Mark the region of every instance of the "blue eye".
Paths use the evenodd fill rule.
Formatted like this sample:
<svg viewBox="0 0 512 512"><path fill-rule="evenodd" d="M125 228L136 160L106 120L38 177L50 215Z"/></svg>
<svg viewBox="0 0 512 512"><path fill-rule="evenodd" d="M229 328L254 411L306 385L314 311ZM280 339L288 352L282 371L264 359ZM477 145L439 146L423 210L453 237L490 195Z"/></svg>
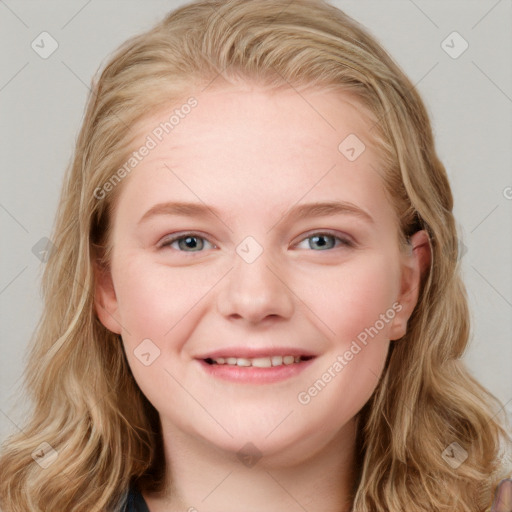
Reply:
<svg viewBox="0 0 512 512"><path fill-rule="evenodd" d="M205 247L205 242L215 247L203 237L197 235L193 233L185 233L184 235L172 237L164 241L159 247L172 247L176 242L178 245L178 250L182 252L199 252Z"/></svg>
<svg viewBox="0 0 512 512"><path fill-rule="evenodd" d="M315 246L321 250L326 250L331 249L336 247L336 241L339 241L342 246L350 247L354 246L353 242L348 239L342 238L329 233L323 233L319 232L309 236L304 239L301 243L305 242L309 240L310 241L307 248L313 249Z"/></svg>
<svg viewBox="0 0 512 512"><path fill-rule="evenodd" d="M178 236L173 236L165 240L160 245L161 248L168 247L174 248L180 252L200 252L209 245L215 249L215 245L211 244L207 239L195 233L184 233ZM322 251L332 249L339 246L354 247L354 243L350 240L345 238L339 237L333 234L329 233L318 232L303 239L297 246L307 241L310 241L306 249L318 249Z"/></svg>

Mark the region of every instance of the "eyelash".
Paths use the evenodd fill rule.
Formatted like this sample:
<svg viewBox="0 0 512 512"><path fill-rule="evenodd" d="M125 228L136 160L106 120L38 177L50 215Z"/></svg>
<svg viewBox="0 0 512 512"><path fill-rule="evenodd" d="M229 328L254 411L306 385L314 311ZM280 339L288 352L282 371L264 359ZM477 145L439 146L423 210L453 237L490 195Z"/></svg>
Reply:
<svg viewBox="0 0 512 512"><path fill-rule="evenodd" d="M315 232L301 239L298 244L316 236L325 236L332 237L340 242L340 244L330 249L326 249L325 251L329 251L341 246L348 248L353 248L356 244L347 238L341 237L329 232L319 231L320 232ZM191 237L202 239L207 241L214 246L207 238L198 233L194 232L186 232L181 234L173 236L165 240L158 247L164 249L162 248L170 247L173 243L186 238ZM186 253L189 252L193 253L196 252L204 252L202 251L182 251L178 249L177 251ZM313 251L311 248L312 252L324 252L324 250Z"/></svg>

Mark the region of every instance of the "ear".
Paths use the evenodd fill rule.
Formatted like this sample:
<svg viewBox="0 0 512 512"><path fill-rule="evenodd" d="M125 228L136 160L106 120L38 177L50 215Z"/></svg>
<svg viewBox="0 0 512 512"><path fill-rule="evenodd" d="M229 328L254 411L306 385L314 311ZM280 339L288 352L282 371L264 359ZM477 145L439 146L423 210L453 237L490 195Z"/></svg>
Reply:
<svg viewBox="0 0 512 512"><path fill-rule="evenodd" d="M431 256L431 252L428 233L424 230L420 230L410 237L409 242L411 248L409 253L403 256L401 267L401 287L399 296L396 300L402 307L395 316L390 331L390 340L395 340L399 339L405 335L407 331L407 323L417 303L419 295L422 279L426 274L430 266Z"/></svg>
<svg viewBox="0 0 512 512"><path fill-rule="evenodd" d="M94 304L96 313L102 324L111 331L117 334L121 334L121 324L118 317L118 303L110 270L100 267L95 261L94 266L95 281Z"/></svg>

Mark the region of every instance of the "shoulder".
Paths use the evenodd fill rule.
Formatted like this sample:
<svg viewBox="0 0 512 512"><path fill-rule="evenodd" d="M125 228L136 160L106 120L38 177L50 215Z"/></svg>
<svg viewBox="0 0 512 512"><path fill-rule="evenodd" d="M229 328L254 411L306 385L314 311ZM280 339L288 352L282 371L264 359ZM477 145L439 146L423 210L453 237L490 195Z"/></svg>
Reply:
<svg viewBox="0 0 512 512"><path fill-rule="evenodd" d="M127 499L125 507L120 512L149 512L147 505L141 493L134 487L130 487L128 491Z"/></svg>

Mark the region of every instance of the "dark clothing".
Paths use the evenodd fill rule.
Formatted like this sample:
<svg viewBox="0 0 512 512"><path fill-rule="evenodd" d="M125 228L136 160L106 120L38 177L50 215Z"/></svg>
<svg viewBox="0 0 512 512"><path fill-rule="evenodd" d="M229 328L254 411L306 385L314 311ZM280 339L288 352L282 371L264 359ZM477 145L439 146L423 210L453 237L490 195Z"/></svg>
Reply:
<svg viewBox="0 0 512 512"><path fill-rule="evenodd" d="M148 507L142 495L138 490L134 488L130 488L129 490L127 502L126 506L123 512L149 512Z"/></svg>

